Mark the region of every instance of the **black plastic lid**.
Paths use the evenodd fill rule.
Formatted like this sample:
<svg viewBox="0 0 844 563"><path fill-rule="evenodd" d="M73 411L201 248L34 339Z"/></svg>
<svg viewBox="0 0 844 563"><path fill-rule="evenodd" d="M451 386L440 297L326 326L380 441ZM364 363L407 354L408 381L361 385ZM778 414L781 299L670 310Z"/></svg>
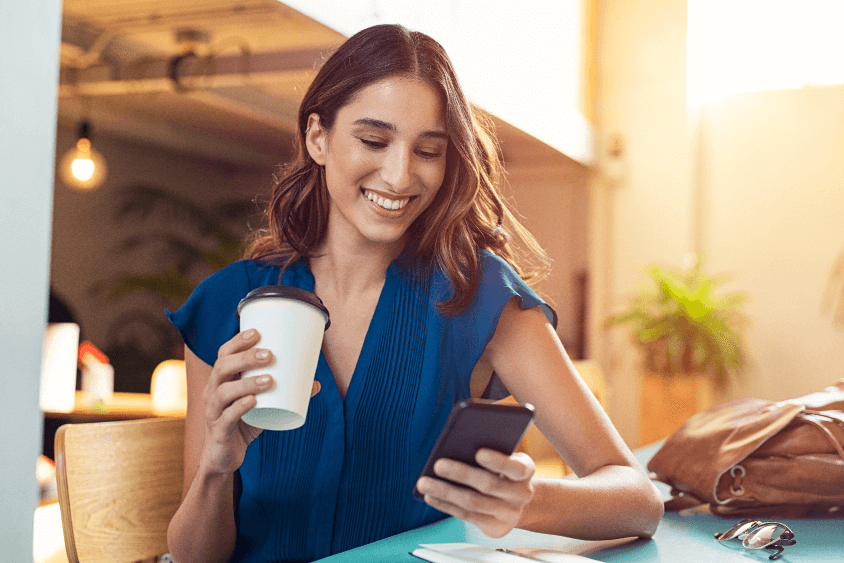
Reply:
<svg viewBox="0 0 844 563"><path fill-rule="evenodd" d="M326 319L325 330L329 329L330 323L330 317L329 312L319 297L315 294L311 292L297 287L278 285L270 285L257 288L249 292L240 302L237 308L237 316L239 319L241 310L247 303L258 299L267 298L278 298L293 299L305 302L321 310L324 314Z"/></svg>

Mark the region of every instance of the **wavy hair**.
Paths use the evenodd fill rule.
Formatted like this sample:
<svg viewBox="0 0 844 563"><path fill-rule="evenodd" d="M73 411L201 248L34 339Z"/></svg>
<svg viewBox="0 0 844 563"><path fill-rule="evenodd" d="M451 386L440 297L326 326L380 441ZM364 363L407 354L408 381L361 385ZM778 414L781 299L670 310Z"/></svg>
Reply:
<svg viewBox="0 0 844 563"><path fill-rule="evenodd" d="M437 306L444 314L454 314L465 308L473 299L480 281L478 249L487 249L507 261L526 282L533 284L547 275L550 260L533 237L520 223L502 195L500 188L505 179L493 124L488 115L469 104L461 89L449 58L439 43L423 33L410 31L398 25L379 25L365 29L345 41L323 64L307 91L299 107L296 137L296 157L284 170L273 190L266 211L268 228L254 232L245 257L258 261L278 264L284 269L298 258L310 258L324 240L328 225L329 201L324 169L313 161L306 149L305 138L308 117L313 113L319 114L321 126L331 131L338 111L364 87L395 75L411 75L427 82L439 91L445 101L447 130L449 134L444 181L434 200L409 228L406 239L409 249L426 264L443 269L454 288L452 296Z"/></svg>

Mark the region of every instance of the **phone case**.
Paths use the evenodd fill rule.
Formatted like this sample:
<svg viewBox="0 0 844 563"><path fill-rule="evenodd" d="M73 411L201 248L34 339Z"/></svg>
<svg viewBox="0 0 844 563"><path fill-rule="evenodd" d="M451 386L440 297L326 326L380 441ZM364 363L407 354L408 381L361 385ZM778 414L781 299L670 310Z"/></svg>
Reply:
<svg viewBox="0 0 844 563"><path fill-rule="evenodd" d="M534 415L532 405L523 405L502 404L480 399L471 399L459 402L454 406L444 427L426 463L420 476L434 476L433 465L439 458L444 457L457 460L477 467L474 457L477 450L481 448L488 448L510 455L515 450L531 423ZM421 496L414 486L413 493L416 498L421 500Z"/></svg>

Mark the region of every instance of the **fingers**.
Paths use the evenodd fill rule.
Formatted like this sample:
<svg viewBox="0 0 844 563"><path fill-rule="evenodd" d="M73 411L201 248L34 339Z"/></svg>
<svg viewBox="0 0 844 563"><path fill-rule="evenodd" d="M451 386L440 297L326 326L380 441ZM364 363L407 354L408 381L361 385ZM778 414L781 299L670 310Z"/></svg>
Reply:
<svg viewBox="0 0 844 563"><path fill-rule="evenodd" d="M318 393L319 393L321 389L321 385L319 381L314 381L313 385L312 386L311 397L313 397Z"/></svg>
<svg viewBox="0 0 844 563"><path fill-rule="evenodd" d="M220 347L217 360L213 367L209 385L215 388L223 382L238 378L241 372L271 364L273 359L271 352L267 349L253 348L258 342L261 337L253 328L237 335Z"/></svg>
<svg viewBox="0 0 844 563"><path fill-rule="evenodd" d="M227 356L247 349L255 345L260 340L260 334L254 329L250 329L239 333L221 346L218 352L218 356Z"/></svg>
<svg viewBox="0 0 844 563"><path fill-rule="evenodd" d="M477 451L475 457L475 461L482 467L493 473L500 475L514 481L524 481L529 479L535 474L535 465L531 457L524 453L519 452L508 456L494 450L483 448Z"/></svg>
<svg viewBox="0 0 844 563"><path fill-rule="evenodd" d="M245 378L241 378L240 373L270 365L273 361L273 356L269 350L254 347L261 337L255 330L251 329L238 334L219 348L218 358L213 367L204 392L204 399L206 410L206 417L209 422L217 420L228 407L241 398L265 391L272 386L272 379L267 375Z"/></svg>
<svg viewBox="0 0 844 563"><path fill-rule="evenodd" d="M256 405L256 400L254 395L246 395L233 402L226 408L225 408L217 419L217 423L223 427L228 428L235 428L240 418Z"/></svg>
<svg viewBox="0 0 844 563"><path fill-rule="evenodd" d="M272 377L268 375L262 375L222 383L210 397L206 404L207 414L210 418L215 419L220 417L223 412L230 405L241 398L250 397L254 398L254 395L270 389L273 383Z"/></svg>
<svg viewBox="0 0 844 563"><path fill-rule="evenodd" d="M498 510L498 503L502 501L513 506L522 505L532 492L528 486L530 477L515 479L510 479L504 469L511 474L532 475L533 471L524 467L524 462L516 461L515 463L521 469L515 469L509 465L508 456L500 454L506 462L498 460L488 469L475 467L451 459L439 459L434 466L434 473L439 477L466 486L450 493L452 502L457 502L461 504L476 503L478 511L491 514ZM479 496L491 498L493 503L485 503ZM436 480L444 486L449 486L447 482ZM440 487L439 491L446 493L445 488ZM479 495L471 495L475 491Z"/></svg>
<svg viewBox="0 0 844 563"><path fill-rule="evenodd" d="M427 477L420 478L416 486L427 504L441 511L476 525L488 536L501 537L519 524L525 508L533 498L534 488L531 480L536 469L530 456L520 453L509 456L490 450L479 450L475 460L483 467L475 467L451 459L439 459L434 466L434 474L442 479Z"/></svg>
<svg viewBox="0 0 844 563"><path fill-rule="evenodd" d="M512 528L507 526L505 523L489 515L478 513L463 509L459 506L440 499L431 495L424 495L425 502L434 508L464 521L471 523L479 527L487 536L497 538L506 535Z"/></svg>
<svg viewBox="0 0 844 563"><path fill-rule="evenodd" d="M500 537L505 535L520 523L524 509L532 497L532 485L527 484L530 488L530 494L525 495L520 502L513 503L484 494L476 490L452 484L442 480L423 476L417 483L417 488L422 494L425 502L436 509L460 519L478 526L485 535L492 537ZM523 486L522 484L510 482L510 486Z"/></svg>

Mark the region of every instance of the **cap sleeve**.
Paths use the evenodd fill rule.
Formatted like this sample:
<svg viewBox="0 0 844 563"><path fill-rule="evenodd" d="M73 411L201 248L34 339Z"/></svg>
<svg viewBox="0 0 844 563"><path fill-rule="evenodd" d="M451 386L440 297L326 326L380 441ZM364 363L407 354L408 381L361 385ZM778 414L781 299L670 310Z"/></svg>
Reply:
<svg viewBox="0 0 844 563"><path fill-rule="evenodd" d="M239 323L236 312L239 301L250 291L251 283L246 261L238 261L215 273L201 283L192 293L186 302L175 312L166 311L169 320L180 332L185 343L194 354L210 366L216 362L219 348L239 331Z"/></svg>
<svg viewBox="0 0 844 563"><path fill-rule="evenodd" d="M458 358L459 372L467 375L467 381L463 382L468 390L469 383L468 378L496 331L500 317L506 305L513 297L517 298L521 311L539 307L546 316L550 324L556 329L558 321L556 312L528 286L506 261L489 251L484 250L480 252L481 280L477 293L470 306L454 319L454 338L459 344L456 349L461 351ZM484 394L485 398L496 400L506 397L509 393L495 373Z"/></svg>

